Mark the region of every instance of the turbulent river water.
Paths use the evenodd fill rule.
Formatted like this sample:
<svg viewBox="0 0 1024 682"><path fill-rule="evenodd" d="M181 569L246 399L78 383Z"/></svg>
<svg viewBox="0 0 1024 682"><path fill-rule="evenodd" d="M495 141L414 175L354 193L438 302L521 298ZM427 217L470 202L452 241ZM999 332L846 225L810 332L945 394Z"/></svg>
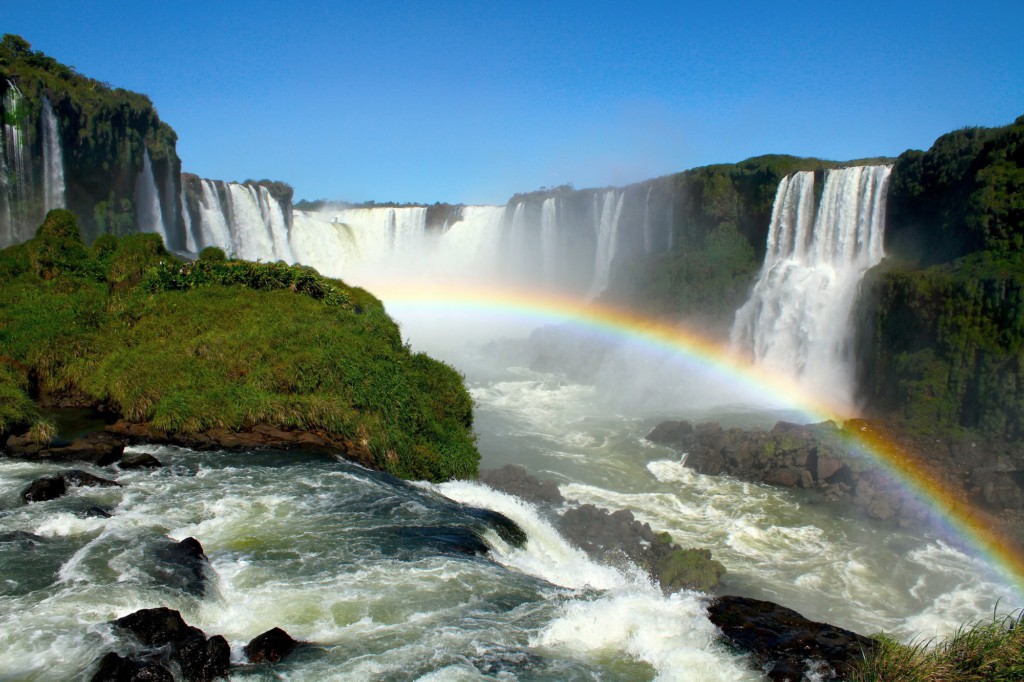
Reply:
<svg viewBox="0 0 1024 682"><path fill-rule="evenodd" d="M87 676L96 657L121 646L108 621L140 608L169 605L209 635L224 634L240 664L242 645L275 625L314 645L273 667L236 667L232 679L531 680L761 679L749 662L720 644L705 614L706 598L693 592L665 596L635 569L596 564L566 542L550 523L552 512L472 482L407 484L327 457L278 452L204 453L166 446L140 446L165 462L162 469L114 472L122 488L77 488L61 499L23 506L18 494L30 481L61 466L0 459L0 680L74 679ZM788 491L696 474L682 466L680 455L642 439L662 417L714 418L729 424L768 424L786 413L778 407L709 399L711 387L663 392L646 401L630 386L646 384L637 373L656 372L663 385L682 385L662 362L649 359L647 370L611 371L587 381L515 365L491 344L471 350L434 349L465 372L476 403L476 427L485 468L520 462L538 476L555 480L570 505L588 502L611 509L627 508L684 546L707 547L728 569L724 591L774 600L814 618L869 634L883 629L905 638L946 633L963 621L982 617L1012 593L970 551L926 530L902 531L809 504ZM153 549L158 543L191 536L201 541L214 569L207 593L199 596L171 587ZM509 545L469 507L497 510L517 522L529 536L522 549ZM491 548L487 558L451 550L450 539L468 531L480 534Z"/></svg>

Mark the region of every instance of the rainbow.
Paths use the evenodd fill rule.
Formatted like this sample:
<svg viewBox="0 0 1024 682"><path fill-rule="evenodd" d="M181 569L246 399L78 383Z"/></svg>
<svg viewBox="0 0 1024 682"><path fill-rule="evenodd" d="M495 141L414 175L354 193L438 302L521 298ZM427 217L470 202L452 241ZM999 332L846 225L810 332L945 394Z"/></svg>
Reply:
<svg viewBox="0 0 1024 682"><path fill-rule="evenodd" d="M676 324L643 316L621 308L591 303L541 290L508 289L474 283L463 286L390 280L373 285L372 291L383 300L389 309L486 314L517 317L536 324L568 324L617 338L635 341L679 355L687 362L709 370L722 378L794 406L811 422L830 420L841 423L854 414L849 406L809 394L791 379L754 365L705 337ZM1024 553L1011 547L997 535L984 515L960 501L962 496L922 467L903 449L868 427L850 435L851 445L882 467L908 491L928 506L939 520L978 551L982 558L1004 574L1024 603Z"/></svg>

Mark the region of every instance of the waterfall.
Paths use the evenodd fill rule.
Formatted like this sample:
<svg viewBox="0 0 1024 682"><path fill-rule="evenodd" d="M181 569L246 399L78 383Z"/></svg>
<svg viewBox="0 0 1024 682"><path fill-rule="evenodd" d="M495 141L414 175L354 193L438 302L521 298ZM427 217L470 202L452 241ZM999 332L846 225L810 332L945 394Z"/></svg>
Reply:
<svg viewBox="0 0 1024 682"><path fill-rule="evenodd" d="M199 179L197 192L190 212L184 184L181 202L186 230L186 248L194 253L211 246L220 248L233 257L251 260L295 262L290 242L290 228L284 207L266 186L252 183L225 182Z"/></svg>
<svg viewBox="0 0 1024 682"><path fill-rule="evenodd" d="M153 172L151 160L148 149L143 148L143 167L136 178L134 190L134 197L136 213L136 227L139 231L159 234L167 245L167 234L164 224L159 194Z"/></svg>
<svg viewBox="0 0 1024 682"><path fill-rule="evenodd" d="M626 192L615 190L607 190L601 194L601 207L596 227L597 245L593 278L587 297L591 299L601 294L607 287L617 244L618 228ZM595 205L599 196L595 195Z"/></svg>
<svg viewBox="0 0 1024 682"><path fill-rule="evenodd" d="M499 253L499 238L505 208L492 206L467 206L462 209L460 218L449 225L445 231L426 231L426 207L394 207L354 208L331 212L294 211L291 248L297 262L313 266L323 274L343 278L361 285L368 285L385 278L432 277L448 280L490 275Z"/></svg>
<svg viewBox="0 0 1024 682"><path fill-rule="evenodd" d="M556 275L557 266L558 224L558 198L550 197L543 201L541 212L541 223L540 240L541 254L544 278L550 282Z"/></svg>
<svg viewBox="0 0 1024 682"><path fill-rule="evenodd" d="M35 203L36 193L28 143L29 112L23 95L13 83L7 80L7 88L3 100L3 180L4 202L3 218L5 222L1 246L5 246L31 237L39 217Z"/></svg>
<svg viewBox="0 0 1024 682"><path fill-rule="evenodd" d="M843 168L827 171L819 205L815 212L814 172L800 172L784 178L777 189L768 236L766 259L749 299L737 312L731 335L733 347L752 356L756 362L798 378L803 385L849 403L853 393L853 364L850 355L851 313L863 273L883 258L885 196L892 165Z"/></svg>
<svg viewBox="0 0 1024 682"><path fill-rule="evenodd" d="M648 187L645 199L643 219L643 232L644 254L651 254L652 250L652 242L650 212L650 198L653 188L653 184Z"/></svg>
<svg viewBox="0 0 1024 682"><path fill-rule="evenodd" d="M62 147L58 126L58 122L49 99L44 96L42 100L42 116L41 120L43 159L44 163L44 208L47 212L52 209L65 207L65 189Z"/></svg>

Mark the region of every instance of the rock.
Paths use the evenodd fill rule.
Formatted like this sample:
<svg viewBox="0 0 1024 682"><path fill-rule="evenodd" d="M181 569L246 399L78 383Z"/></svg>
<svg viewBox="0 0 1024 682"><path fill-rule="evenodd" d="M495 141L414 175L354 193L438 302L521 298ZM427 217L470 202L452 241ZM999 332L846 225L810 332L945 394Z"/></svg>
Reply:
<svg viewBox="0 0 1024 682"><path fill-rule="evenodd" d="M770 679L800 681L810 667L823 676L817 679L838 680L849 674L851 664L860 659L874 648L875 641L857 634L828 624L810 621L795 611L771 602L732 596L718 597L709 607L708 616L733 646L751 653ZM830 671L822 671L826 665Z"/></svg>
<svg viewBox="0 0 1024 682"><path fill-rule="evenodd" d="M133 452L123 454L117 466L123 470L127 470L145 468L161 468L162 464L157 458L150 454Z"/></svg>
<svg viewBox="0 0 1024 682"><path fill-rule="evenodd" d="M782 468L769 470L765 476L765 482L774 485L785 487L797 487L800 483L802 479L802 475L806 470L793 467Z"/></svg>
<svg viewBox="0 0 1024 682"><path fill-rule="evenodd" d="M680 421L667 421L659 424L647 435L646 440L669 445L688 442L694 433L694 427L690 422L684 420Z"/></svg>
<svg viewBox="0 0 1024 682"><path fill-rule="evenodd" d="M197 682L207 682L216 678L226 676L230 663L230 648L225 638L219 634L206 639L200 638L190 639L183 643L172 656L179 665L186 680Z"/></svg>
<svg viewBox="0 0 1024 682"><path fill-rule="evenodd" d="M828 479L838 472L843 465L842 461L837 458L828 456L815 454L808 458L808 467L816 481L824 481Z"/></svg>
<svg viewBox="0 0 1024 682"><path fill-rule="evenodd" d="M208 574L212 571L208 558L198 540L190 537L178 542L168 539L166 543L158 546L154 552L158 561L157 572L160 579L166 585L200 597L205 594Z"/></svg>
<svg viewBox="0 0 1024 682"><path fill-rule="evenodd" d="M144 609L115 620L114 624L119 628L128 632L140 643L150 649L149 654L160 657L161 662L177 665L188 682L205 682L226 675L230 664L230 647L220 634L207 639L203 631L185 623L179 612L163 607L151 609Z"/></svg>
<svg viewBox="0 0 1024 682"><path fill-rule="evenodd" d="M174 678L170 671L166 668L156 663L129 658L124 658L114 652L110 652L100 659L97 670L91 678L91 682L173 682Z"/></svg>
<svg viewBox="0 0 1024 682"><path fill-rule="evenodd" d="M24 502L28 503L46 501L58 498L66 494L67 490L67 486L63 477L58 475L41 477L33 482L22 492L21 497Z"/></svg>
<svg viewBox="0 0 1024 682"><path fill-rule="evenodd" d="M51 445L34 443L26 436L17 437L13 436L7 440L7 450L11 456L33 459L48 459L54 461L79 461L104 466L118 461L124 450L124 440L104 432L95 432L76 439L65 445Z"/></svg>
<svg viewBox="0 0 1024 682"><path fill-rule="evenodd" d="M711 558L711 552L706 549L677 549L657 560L654 569L655 576L666 591L674 591L682 589L709 592L717 586L727 570L721 563Z"/></svg>
<svg viewBox="0 0 1024 682"><path fill-rule="evenodd" d="M41 543L45 541L43 537L30 532L17 530L19 531L6 531L0 532L0 544L17 544L20 549L34 549Z"/></svg>
<svg viewBox="0 0 1024 682"><path fill-rule="evenodd" d="M467 507L463 510L474 518L482 520L491 528L506 542L515 547L519 548L525 545L528 539L526 533L513 521L499 512L481 508Z"/></svg>
<svg viewBox="0 0 1024 682"><path fill-rule="evenodd" d="M401 549L427 549L440 554L453 554L471 556L484 556L489 552L490 548L474 529L461 526L404 526L395 529L395 533L398 537Z"/></svg>
<svg viewBox="0 0 1024 682"><path fill-rule="evenodd" d="M60 475L69 487L85 486L94 487L121 487L121 485L115 481L98 476L82 470L71 470Z"/></svg>
<svg viewBox="0 0 1024 682"><path fill-rule="evenodd" d="M243 651L251 663L277 663L289 654L300 644L282 629L276 627L257 636L244 647Z"/></svg>
<svg viewBox="0 0 1024 682"><path fill-rule="evenodd" d="M479 477L480 481L497 490L517 496L532 502L543 502L553 504L561 504L564 500L556 484L551 481L542 481L528 473L525 466L510 464L499 469L481 470Z"/></svg>
<svg viewBox="0 0 1024 682"><path fill-rule="evenodd" d="M114 624L118 627L129 632L143 645L151 647L158 647L181 643L188 639L199 637L205 639L205 634L199 629L186 624L179 612L165 607L159 607L151 609L143 609L115 620Z"/></svg>
<svg viewBox="0 0 1024 682"><path fill-rule="evenodd" d="M878 520L886 520L892 518L894 513L887 500L881 497L875 497L867 507L867 512L869 516Z"/></svg>

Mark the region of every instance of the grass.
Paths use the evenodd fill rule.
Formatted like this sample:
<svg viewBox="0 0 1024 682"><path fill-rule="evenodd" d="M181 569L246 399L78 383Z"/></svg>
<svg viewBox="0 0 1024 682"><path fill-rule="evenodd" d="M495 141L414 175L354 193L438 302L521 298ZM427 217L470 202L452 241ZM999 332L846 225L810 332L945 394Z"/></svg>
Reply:
<svg viewBox="0 0 1024 682"><path fill-rule="evenodd" d="M0 360L0 434L41 428L31 392L75 391L133 421L146 422L170 434L192 434L216 427L238 430L260 424L292 429L317 429L341 439L366 442L378 468L405 478L436 480L475 476L479 456L472 431L472 403L459 374L449 366L410 350L379 300L363 290L323 277L310 268L230 260L212 251L193 263L183 263L167 252L156 234L104 238L89 248L68 228L69 212L52 211L34 240L0 252Z"/></svg>
<svg viewBox="0 0 1024 682"><path fill-rule="evenodd" d="M972 682L976 681L1005 682L1024 680L1024 610L1011 615L964 625L948 638L938 643L925 641L903 644L885 635L875 637L879 644L874 653L856 667L850 678L851 682Z"/></svg>

